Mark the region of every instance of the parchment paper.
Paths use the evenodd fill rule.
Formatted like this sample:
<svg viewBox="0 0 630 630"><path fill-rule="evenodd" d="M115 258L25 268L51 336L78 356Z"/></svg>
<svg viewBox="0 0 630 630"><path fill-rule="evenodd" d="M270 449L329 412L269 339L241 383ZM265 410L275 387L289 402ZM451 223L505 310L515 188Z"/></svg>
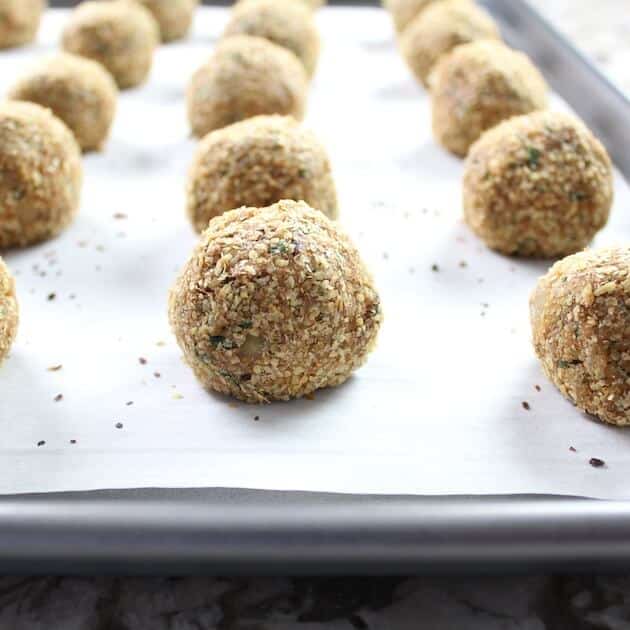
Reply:
<svg viewBox="0 0 630 630"><path fill-rule="evenodd" d="M226 9L201 9L192 37L186 42L160 48L149 84L122 95L113 136L104 153L85 158L86 180L80 218L61 238L26 251L5 254L17 277L22 319L17 344L0 374L0 493L13 493L155 486L217 486L367 493L558 493L613 498L630 498L630 432L605 426L575 410L543 377L530 345L527 299L530 291L547 264L509 259L489 252L461 222L460 182L462 165L432 142L428 98L413 81L395 49L389 18L382 10L328 8L318 13L323 45L320 69L313 83L307 124L317 132L331 153L341 198L341 222L353 237L374 274L381 293L386 317L378 348L366 366L342 388L317 393L314 399L255 408L204 392L182 362L166 318L167 292L196 240L184 214L184 184L195 142L189 139L183 96L189 75L207 58L228 14ZM36 58L53 50L67 13L49 11L38 46L0 54L0 87L4 91ZM630 231L628 189L619 178L613 219L595 244L626 242ZM592 456L605 460L606 468L593 469L588 462Z"/></svg>

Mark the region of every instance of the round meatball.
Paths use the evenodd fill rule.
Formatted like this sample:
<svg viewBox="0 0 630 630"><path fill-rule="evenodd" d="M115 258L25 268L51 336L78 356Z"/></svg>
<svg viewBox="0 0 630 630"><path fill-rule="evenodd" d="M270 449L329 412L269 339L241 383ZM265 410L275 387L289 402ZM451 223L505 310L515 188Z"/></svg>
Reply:
<svg viewBox="0 0 630 630"><path fill-rule="evenodd" d="M182 38L188 33L193 21L194 13L199 3L199 0L136 0L149 9L159 24L162 42L168 42Z"/></svg>
<svg viewBox="0 0 630 630"><path fill-rule="evenodd" d="M238 35L249 35L264 38L293 52L303 64L309 77L314 74L319 56L319 36L312 12L303 3L292 0L248 0L235 6L225 31L225 36Z"/></svg>
<svg viewBox="0 0 630 630"><path fill-rule="evenodd" d="M439 0L382 0L385 8L391 15L395 28L398 33L402 33L415 17L431 4Z"/></svg>
<svg viewBox="0 0 630 630"><path fill-rule="evenodd" d="M41 241L56 235L71 222L78 210L82 180L82 166L80 149L71 131L47 109L33 103L8 101L0 105L0 248L23 246Z"/></svg>
<svg viewBox="0 0 630 630"><path fill-rule="evenodd" d="M117 86L111 76L100 64L85 58L66 53L62 53L41 64L17 83L8 94L10 99L34 102L48 108L70 128L82 149L88 151L101 149L107 138L115 115L118 92Z"/></svg>
<svg viewBox="0 0 630 630"><path fill-rule="evenodd" d="M42 14L47 4L46 0L0 0L0 48L8 48L23 45L33 41L38 31Z"/></svg>
<svg viewBox="0 0 630 630"><path fill-rule="evenodd" d="M578 407L608 423L619 425L630 425L630 389L628 382L630 369L630 247L586 251L570 256L555 264L539 282L530 299L530 308L534 347L545 373L564 395Z"/></svg>
<svg viewBox="0 0 630 630"><path fill-rule="evenodd" d="M497 25L488 13L469 0L445 0L433 4L423 11L408 25L400 39L400 47L402 54L418 81L427 86L430 72L438 60L457 46L482 39L501 39Z"/></svg>
<svg viewBox="0 0 630 630"><path fill-rule="evenodd" d="M70 20L63 33L62 42L63 48L68 52L87 57L99 62L110 72L121 89L137 86L146 80L152 65L154 51L159 42L159 26L149 11L139 4L125 0L109 0L104 2L87 1L80 4L74 11Z"/></svg>
<svg viewBox="0 0 630 630"><path fill-rule="evenodd" d="M243 208L225 213L211 221L172 291L170 299L170 321L186 360L205 387L253 403L302 397L318 389L341 384L362 364L374 346L381 321L379 297L356 249L335 223L303 202L283 201L265 208Z"/></svg>
<svg viewBox="0 0 630 630"><path fill-rule="evenodd" d="M14 281L4 261L0 257L0 365L6 359L15 338L18 329L19 313L18 303L16 297Z"/></svg>
<svg viewBox="0 0 630 630"><path fill-rule="evenodd" d="M308 80L302 65L293 53L262 38L246 36L234 36L220 42L210 60L194 74L188 88L188 114L193 133L199 138L211 131L254 116L268 114L290 115L299 120L303 119L308 87Z"/></svg>
<svg viewBox="0 0 630 630"><path fill-rule="evenodd" d="M277 116L259 116L208 134L199 146L189 175L188 192L188 212L195 229L200 232L207 228L209 220L227 211L242 206L263 207L284 199L302 200L331 218L337 218L337 197L328 157L324 148L312 133L305 130L292 118Z"/></svg>
<svg viewBox="0 0 630 630"><path fill-rule="evenodd" d="M605 149L581 121L569 114L542 111L508 120L487 132L472 146L465 165L463 200L466 221L473 231L484 240L489 247L506 254L549 258L564 256L582 250L607 222L613 199L613 177L611 161Z"/></svg>
<svg viewBox="0 0 630 630"><path fill-rule="evenodd" d="M513 116L546 108L548 90L545 80L526 55L511 49L498 41L482 40L459 46L436 63L431 85L433 125L433 132L438 142L455 155L466 156L470 146L484 131Z"/></svg>

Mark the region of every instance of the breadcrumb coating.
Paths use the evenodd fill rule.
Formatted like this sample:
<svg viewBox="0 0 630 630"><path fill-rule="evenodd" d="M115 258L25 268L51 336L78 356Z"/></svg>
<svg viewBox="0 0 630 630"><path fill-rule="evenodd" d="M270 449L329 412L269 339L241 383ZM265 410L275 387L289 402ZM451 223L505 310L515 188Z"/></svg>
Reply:
<svg viewBox="0 0 630 630"><path fill-rule="evenodd" d="M430 5L437 2L439 0L382 0L384 8L390 13L396 30L400 35L411 22L417 16Z"/></svg>
<svg viewBox="0 0 630 630"><path fill-rule="evenodd" d="M431 77L431 86L433 125L434 136L441 145L456 155L465 157L471 145L487 130L511 117L546 108L548 88L543 77L525 54L515 51L498 41L482 40L459 46L439 60Z"/></svg>
<svg viewBox="0 0 630 630"><path fill-rule="evenodd" d="M68 52L90 58L100 63L111 73L119 88L124 89L139 85L146 80L152 67L154 51L159 42L159 26L149 10L136 2L125 0L110 0L101 2L92 0L83 2L74 10L62 36L62 47Z"/></svg>
<svg viewBox="0 0 630 630"><path fill-rule="evenodd" d="M8 101L0 105L0 248L23 246L41 241L56 235L72 221L79 207L82 178L82 166L80 149L71 131L47 109L33 103Z"/></svg>
<svg viewBox="0 0 630 630"><path fill-rule="evenodd" d="M83 151L100 150L107 139L115 116L118 94L118 89L111 75L98 63L83 57L66 53L61 53L40 64L16 83L9 93L9 99L34 102L48 108L70 128Z"/></svg>
<svg viewBox="0 0 630 630"><path fill-rule="evenodd" d="M219 43L209 61L195 72L188 87L188 114L193 133L201 138L211 131L257 115L274 114L290 115L299 120L303 119L308 87L308 80L303 66L292 52L262 38L243 35L226 38Z"/></svg>
<svg viewBox="0 0 630 630"><path fill-rule="evenodd" d="M161 38L163 42L170 42L184 37L189 31L193 21L195 11L199 3L199 0L134 0L139 2L149 9L158 23L160 28Z"/></svg>
<svg viewBox="0 0 630 630"><path fill-rule="evenodd" d="M204 387L254 404L302 397L318 389L342 384L363 363L374 346L382 318L379 297L355 247L334 222L302 202L282 201L267 208L243 208L228 212L212 220L171 292L170 301L170 322L186 360Z"/></svg>
<svg viewBox="0 0 630 630"><path fill-rule="evenodd" d="M224 32L225 36L238 35L249 35L264 38L293 52L302 62L309 77L314 74L318 61L320 44L318 30L311 10L302 3L294 0L250 0L235 5L232 11L231 17Z"/></svg>
<svg viewBox="0 0 630 630"><path fill-rule="evenodd" d="M606 150L580 120L566 113L542 111L508 120L487 132L473 145L466 161L463 188L464 215L469 226L490 247L505 254L548 258L564 256L582 250L607 222L613 200L613 179L612 164Z"/></svg>
<svg viewBox="0 0 630 630"><path fill-rule="evenodd" d="M545 373L564 395L579 408L610 424L625 426L630 425L630 247L618 247L582 252L568 257L555 264L539 282L530 299L530 308L534 347Z"/></svg>
<svg viewBox="0 0 630 630"><path fill-rule="evenodd" d="M4 261L0 257L0 365L6 359L17 333L19 318L19 309L15 289L15 283Z"/></svg>
<svg viewBox="0 0 630 630"><path fill-rule="evenodd" d="M7 48L24 45L33 41L39 29L41 17L47 5L46 0L0 0L0 48Z"/></svg>
<svg viewBox="0 0 630 630"><path fill-rule="evenodd" d="M428 86L430 73L438 60L457 46L482 39L501 39L500 33L496 24L489 14L470 0L446 0L439 2L435 2L424 10L411 21L400 38L400 50L409 67L421 84Z"/></svg>
<svg viewBox="0 0 630 630"><path fill-rule="evenodd" d="M337 214L337 197L329 160L324 148L312 133L304 129L293 118L277 116L259 116L209 133L199 145L189 176L188 191L188 213L196 230L200 232L207 228L209 220L229 210L244 206L265 207L283 199L301 200L333 219Z"/></svg>

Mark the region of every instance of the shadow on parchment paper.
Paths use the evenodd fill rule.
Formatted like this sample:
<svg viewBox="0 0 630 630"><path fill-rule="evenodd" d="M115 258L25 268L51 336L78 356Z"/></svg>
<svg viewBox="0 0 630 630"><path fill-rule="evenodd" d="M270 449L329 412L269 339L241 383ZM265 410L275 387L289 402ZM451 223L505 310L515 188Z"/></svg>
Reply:
<svg viewBox="0 0 630 630"><path fill-rule="evenodd" d="M0 405L0 431L3 436L2 444L11 448L37 448L37 443L42 440L55 446L68 445L69 438L73 437L71 429L66 429L68 414L66 405L54 402L55 397L63 388L63 371L56 375L41 369L35 369L32 364L21 352L21 344L14 346L12 353L2 367L2 401ZM45 428L42 424L42 418L32 419L33 425L38 427L30 442L25 444L11 443L11 428L14 423L23 424L32 420L28 418L22 418L14 416L14 410L20 408L18 400L12 401L12 396L24 397L24 383L28 383L29 408L35 414L39 409L45 417ZM29 334L27 330L18 330L18 341ZM63 356L63 345L60 341L60 356ZM55 363L51 358L50 364ZM0 472L5 477L5 472Z"/></svg>
<svg viewBox="0 0 630 630"><path fill-rule="evenodd" d="M626 450L630 450L630 432L606 424L580 410L567 400L545 376L532 350L531 362L519 377L510 392L498 393L496 408L501 412L506 421L499 426L503 434L501 442L509 444L509 450L499 456L509 458L517 469L526 469L529 475L539 477L544 484L549 478L548 460L540 457L536 445L543 444L548 455L550 447L554 453L554 461L563 461L570 473L582 476L594 473L605 474L605 469L593 469L588 462L593 457L601 458L613 467L615 463L607 459L606 443L612 439L618 444L623 443ZM600 448L581 443L579 436L585 434L583 424L587 422L590 440L605 442Z"/></svg>
<svg viewBox="0 0 630 630"><path fill-rule="evenodd" d="M189 141L188 137L182 137L179 142L160 147L139 146L130 141L123 140L119 137L111 137L104 153L97 153L89 155L92 168L107 171L110 176L118 175L122 177L129 177L129 173L133 172L137 176L145 176L152 177L157 173L169 170L173 164L180 160L181 147Z"/></svg>
<svg viewBox="0 0 630 630"><path fill-rule="evenodd" d="M422 97L422 90L411 81L400 82L394 83L379 87L373 91L374 97L380 100L390 101L411 100L417 100Z"/></svg>
<svg viewBox="0 0 630 630"><path fill-rule="evenodd" d="M454 169L461 168L463 173L463 162L451 154L437 146L433 141L428 141L413 149L413 151L407 153L396 157L395 164L404 172L412 172L418 175L418 177L430 175L433 180L443 180L452 184ZM459 202L458 207L461 208L461 195L458 189L457 196ZM431 165L430 173L427 172L427 164Z"/></svg>
<svg viewBox="0 0 630 630"><path fill-rule="evenodd" d="M382 39L367 40L360 43L361 47L369 53L392 52L396 47L393 33L392 36L388 38Z"/></svg>
<svg viewBox="0 0 630 630"><path fill-rule="evenodd" d="M243 402L232 397L209 390L204 390L208 397L221 404L225 405L234 421L241 421L250 425L253 417L258 418L257 423L261 430L270 430L285 426L308 422L313 414L320 414L322 406L335 408L339 399L348 394L350 389L358 385L356 378L353 374L347 381L340 386L317 390L310 397L287 401L278 401L267 404L251 404Z"/></svg>

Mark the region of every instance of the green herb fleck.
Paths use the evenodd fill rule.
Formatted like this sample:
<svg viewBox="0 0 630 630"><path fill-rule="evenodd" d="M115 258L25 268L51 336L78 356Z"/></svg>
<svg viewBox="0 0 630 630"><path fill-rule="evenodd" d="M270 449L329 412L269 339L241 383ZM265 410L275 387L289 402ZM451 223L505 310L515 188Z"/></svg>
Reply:
<svg viewBox="0 0 630 630"><path fill-rule="evenodd" d="M247 321L244 321L240 322L239 326L244 329L251 329L253 325L251 321L245 320Z"/></svg>
<svg viewBox="0 0 630 630"><path fill-rule="evenodd" d="M586 193L579 191L572 191L569 193L569 197L570 201L574 202L578 202L578 203L587 199L587 197Z"/></svg>
<svg viewBox="0 0 630 630"><path fill-rule="evenodd" d="M234 348L235 346L234 342L228 339L223 336L210 336L210 342L214 348L219 349L224 349L228 350Z"/></svg>
<svg viewBox="0 0 630 630"><path fill-rule="evenodd" d="M568 361L564 360L559 360L558 363L558 367L562 369L566 369L574 366L581 365L583 362L580 360L572 360Z"/></svg>
<svg viewBox="0 0 630 630"><path fill-rule="evenodd" d="M538 169L541 156L541 151L534 147L529 146L527 149L528 154L527 163L528 167L532 170L536 170Z"/></svg>
<svg viewBox="0 0 630 630"><path fill-rule="evenodd" d="M269 253L274 254L279 254L283 255L289 253L289 246L284 240L280 240L278 243L272 244L269 248Z"/></svg>

